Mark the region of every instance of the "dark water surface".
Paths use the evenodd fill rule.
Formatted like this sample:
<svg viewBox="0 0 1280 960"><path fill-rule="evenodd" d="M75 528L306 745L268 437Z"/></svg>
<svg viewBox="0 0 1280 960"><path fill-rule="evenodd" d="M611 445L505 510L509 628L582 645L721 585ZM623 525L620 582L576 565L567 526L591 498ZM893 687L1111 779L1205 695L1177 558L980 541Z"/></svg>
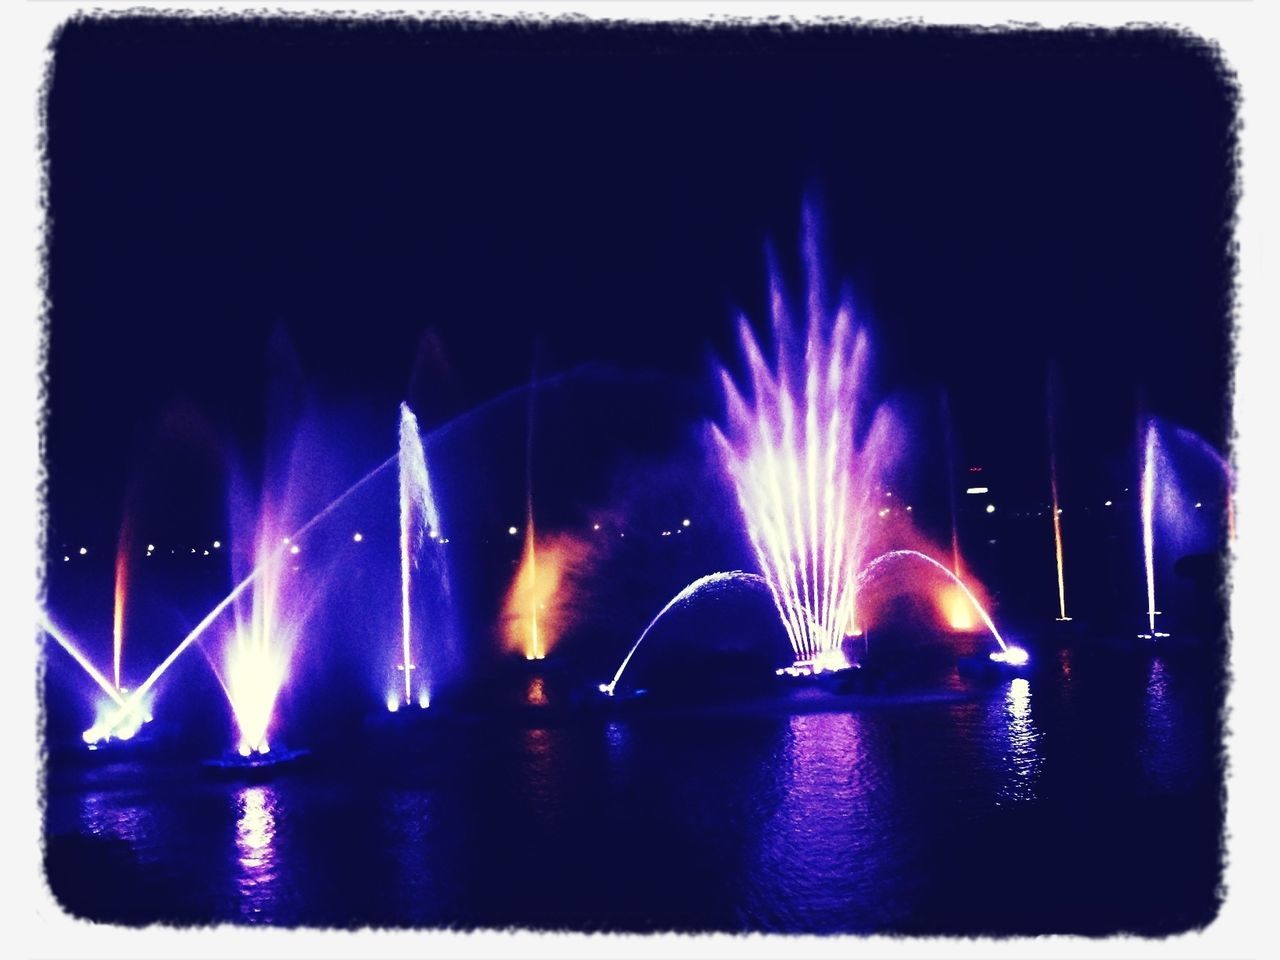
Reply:
<svg viewBox="0 0 1280 960"><path fill-rule="evenodd" d="M73 913L116 922L505 927L641 930L1166 933L1203 925L1216 915L1221 871L1222 777L1218 755L1220 690L1208 657L1080 657L1065 651L1043 656L1035 673L972 689L953 682L950 698L869 699L848 710L789 709L779 704L557 716L541 726L527 716L441 716L412 729L369 726L344 749L324 751L259 783L220 778L190 759L52 755L47 792L48 867L54 893Z"/></svg>

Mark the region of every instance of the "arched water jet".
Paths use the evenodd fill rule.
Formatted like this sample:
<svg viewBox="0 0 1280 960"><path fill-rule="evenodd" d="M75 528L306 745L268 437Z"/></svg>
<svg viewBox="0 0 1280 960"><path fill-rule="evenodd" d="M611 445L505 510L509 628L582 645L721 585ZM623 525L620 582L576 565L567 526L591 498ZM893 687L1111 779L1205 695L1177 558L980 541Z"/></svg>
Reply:
<svg viewBox="0 0 1280 960"><path fill-rule="evenodd" d="M900 560L911 559L924 561L953 582L962 591L1000 647L1000 651L991 653L991 659L1016 664L1023 663L1027 658L1026 652L1016 647L1010 647L1004 640L988 612L959 577L937 560L919 551L904 549L886 552L873 559L859 572L856 578L859 588L864 586L889 563Z"/></svg>
<svg viewBox="0 0 1280 960"><path fill-rule="evenodd" d="M1181 427L1174 427L1175 431L1179 439L1197 448L1220 468L1223 474L1226 486L1225 505L1227 533L1229 540L1235 540L1234 482L1234 472L1228 459L1206 440L1191 430Z"/></svg>
<svg viewBox="0 0 1280 960"><path fill-rule="evenodd" d="M726 582L739 582L762 583L767 581L759 575L741 571L723 571L704 576L692 582L675 595L658 613L649 623L624 658L610 683L599 685L599 690L609 696L613 696L619 681L631 660L647 636L664 616L675 607L689 600L706 588Z"/></svg>

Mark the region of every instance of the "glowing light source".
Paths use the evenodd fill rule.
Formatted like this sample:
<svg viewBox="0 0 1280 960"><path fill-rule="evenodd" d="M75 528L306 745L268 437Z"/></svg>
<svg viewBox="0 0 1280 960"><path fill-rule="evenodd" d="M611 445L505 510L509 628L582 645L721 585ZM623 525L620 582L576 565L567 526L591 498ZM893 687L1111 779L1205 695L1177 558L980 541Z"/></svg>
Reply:
<svg viewBox="0 0 1280 960"><path fill-rule="evenodd" d="M361 532L355 532L353 536L353 541L358 543L363 541L363 537Z"/></svg>
<svg viewBox="0 0 1280 960"><path fill-rule="evenodd" d="M966 494L973 495L979 495L989 493L989 488L985 486L974 486L966 489Z"/></svg>
<svg viewBox="0 0 1280 960"><path fill-rule="evenodd" d="M86 547L83 546L79 548L79 555L84 556L88 552Z"/></svg>
<svg viewBox="0 0 1280 960"><path fill-rule="evenodd" d="M385 703L388 711L392 713L397 712L401 704L400 696L396 690L388 693Z"/></svg>
<svg viewBox="0 0 1280 960"><path fill-rule="evenodd" d="M214 540L211 546L215 549L220 549L222 543L218 540Z"/></svg>
<svg viewBox="0 0 1280 960"><path fill-rule="evenodd" d="M988 514L994 513L996 508L995 508L994 504L987 504L984 511Z"/></svg>
<svg viewBox="0 0 1280 960"><path fill-rule="evenodd" d="M682 527L687 528L691 526L691 520L687 518L682 520L681 525Z"/></svg>
<svg viewBox="0 0 1280 960"><path fill-rule="evenodd" d="M995 662L1003 662L1015 666L1026 664L1029 659L1029 654L1024 650L1020 648L1010 646L1003 650L990 653L988 658Z"/></svg>
<svg viewBox="0 0 1280 960"><path fill-rule="evenodd" d="M514 536L517 535L518 531L517 527L513 526L510 526L507 531L510 536Z"/></svg>
<svg viewBox="0 0 1280 960"><path fill-rule="evenodd" d="M299 545L295 544L290 547L290 552L292 555L296 555L300 553L300 549Z"/></svg>
<svg viewBox="0 0 1280 960"><path fill-rule="evenodd" d="M1113 505L1113 503L1111 500L1107 500L1103 503L1105 507L1109 507Z"/></svg>
<svg viewBox="0 0 1280 960"><path fill-rule="evenodd" d="M155 546L152 544L148 544L146 548L148 552L152 552L155 550Z"/></svg>

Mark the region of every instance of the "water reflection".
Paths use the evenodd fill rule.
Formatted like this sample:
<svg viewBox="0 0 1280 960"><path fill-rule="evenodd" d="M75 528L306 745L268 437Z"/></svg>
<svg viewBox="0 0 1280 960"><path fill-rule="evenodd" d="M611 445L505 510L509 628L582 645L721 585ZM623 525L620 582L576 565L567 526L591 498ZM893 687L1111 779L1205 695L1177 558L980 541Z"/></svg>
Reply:
<svg viewBox="0 0 1280 960"><path fill-rule="evenodd" d="M533 706L545 706L548 702L543 678L540 676L535 676L530 679L526 689L526 703Z"/></svg>
<svg viewBox="0 0 1280 960"><path fill-rule="evenodd" d="M121 802L118 798L96 792L86 795L81 805L80 818L84 832L100 838L111 838L127 842L137 856L147 860L155 841L155 828L153 812L147 807Z"/></svg>
<svg viewBox="0 0 1280 960"><path fill-rule="evenodd" d="M754 866L747 871L748 891L742 918L748 925L774 929L872 929L901 914L903 907L902 875L895 868L902 859L891 785L880 774L883 759L865 743L866 718L856 713L811 713L790 716L781 755L769 759L781 767L779 803L762 831Z"/></svg>
<svg viewBox="0 0 1280 960"><path fill-rule="evenodd" d="M245 919L270 922L275 898L275 885L277 878L276 852L275 848L277 801L274 791L269 786L250 786L242 789L236 797L239 814L236 826L236 844L239 869L236 879L241 914Z"/></svg>
<svg viewBox="0 0 1280 960"><path fill-rule="evenodd" d="M1143 709L1144 720L1140 750L1145 774L1159 787L1166 790L1176 787L1189 770L1189 751L1186 739L1185 704L1180 703L1173 677L1164 661L1157 656L1151 660L1145 691Z"/></svg>
<svg viewBox="0 0 1280 960"><path fill-rule="evenodd" d="M1040 737L1032 716L1032 695L1030 681L1024 677L1015 677L1010 681L1002 702L997 701L1000 714L996 721L1003 730L1004 751L1002 757L1002 766L1005 774L998 792L1001 801L1015 802L1036 799L1036 788L1042 762L1038 745Z"/></svg>

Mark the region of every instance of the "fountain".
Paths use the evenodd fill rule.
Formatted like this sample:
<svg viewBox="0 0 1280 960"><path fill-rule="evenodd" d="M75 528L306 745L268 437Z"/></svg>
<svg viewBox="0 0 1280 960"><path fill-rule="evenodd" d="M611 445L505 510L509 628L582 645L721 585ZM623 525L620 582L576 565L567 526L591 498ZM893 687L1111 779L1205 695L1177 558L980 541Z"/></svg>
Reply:
<svg viewBox="0 0 1280 960"><path fill-rule="evenodd" d="M1159 444L1157 428L1154 419L1147 422L1144 441L1140 493L1140 507L1147 604L1148 631L1139 635L1140 639L1152 640L1169 637L1168 633L1157 631L1154 618L1161 612L1156 609L1155 591L1154 526L1157 460L1159 455Z"/></svg>
<svg viewBox="0 0 1280 960"><path fill-rule="evenodd" d="M1071 620L1066 611L1062 530L1061 525L1062 509L1060 505L1057 464L1056 426L1054 410L1055 390L1055 380L1051 372L1048 382L1048 417L1052 528L1053 526L1059 612L1056 622L1065 623Z"/></svg>
<svg viewBox="0 0 1280 960"><path fill-rule="evenodd" d="M693 581L681 590L667 602L643 630L622 661L611 681L598 687L601 692L611 697L617 692L619 683L624 673L646 638L659 622L672 610L704 594L716 591L731 583L763 583L766 579L758 575L741 571L725 571L710 574Z"/></svg>
<svg viewBox="0 0 1280 960"><path fill-rule="evenodd" d="M399 491L401 602L401 659L396 668L403 673L403 700L396 694L388 694L388 709L393 711L401 705L409 706L415 702L413 672L418 666L413 662L412 591L413 570L418 567L419 557L427 539L433 542L441 537L439 515L432 490L417 420L407 403L400 406L399 446L397 458ZM425 666L425 657L424 668L419 676L417 704L424 709L430 702L430 683Z"/></svg>
<svg viewBox="0 0 1280 960"><path fill-rule="evenodd" d="M749 390L742 391L727 370L720 370L728 423L712 427L726 470L732 479L754 553L792 644L797 668L838 669L850 666L842 652L843 641L855 631L856 589L854 575L868 540L867 522L879 447L886 438L873 426L859 445L861 399L869 353L865 331L855 327L848 299L829 317L824 304L812 212L806 211L804 253L809 276L804 343L798 343L776 269L771 271L770 298L775 360L768 362L745 316L739 318L740 338L748 368Z"/></svg>
<svg viewBox="0 0 1280 960"><path fill-rule="evenodd" d="M1029 658L1025 650L1007 644L989 613L966 584L942 563L920 551L908 549L899 549L883 553L871 560L858 574L856 579L859 588L865 587L875 578L881 575L889 565L909 560L917 562L923 562L949 580L961 593L981 620L999 648L988 655L990 662L1019 666L1026 664Z"/></svg>

